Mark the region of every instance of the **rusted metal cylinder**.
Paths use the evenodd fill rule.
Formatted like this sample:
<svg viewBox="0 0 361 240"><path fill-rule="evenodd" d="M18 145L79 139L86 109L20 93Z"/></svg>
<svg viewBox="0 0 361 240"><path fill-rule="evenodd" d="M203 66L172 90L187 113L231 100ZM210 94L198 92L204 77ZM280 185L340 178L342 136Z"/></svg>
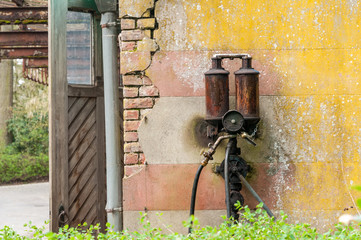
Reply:
<svg viewBox="0 0 361 240"><path fill-rule="evenodd" d="M223 59L212 58L212 68L205 73L205 85L206 107L206 118L205 120L213 125L217 125L221 121L224 114L228 111L229 107L229 72L222 68L221 63Z"/></svg>
<svg viewBox="0 0 361 240"><path fill-rule="evenodd" d="M260 120L259 113L259 72L252 68L252 57L246 56L242 58L242 68L235 72L236 96L236 110L240 112L243 116L246 121L250 123L256 123Z"/></svg>

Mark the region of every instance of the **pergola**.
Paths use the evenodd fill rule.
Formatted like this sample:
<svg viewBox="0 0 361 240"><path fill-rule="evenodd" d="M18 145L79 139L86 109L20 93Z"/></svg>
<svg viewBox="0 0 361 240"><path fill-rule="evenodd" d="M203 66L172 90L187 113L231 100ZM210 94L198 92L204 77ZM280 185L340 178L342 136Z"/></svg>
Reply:
<svg viewBox="0 0 361 240"><path fill-rule="evenodd" d="M0 32L0 59L23 59L23 73L25 78L48 86L47 77L48 79L48 33L47 31L48 15L47 1L39 0L35 0L28 2L21 0L14 0L10 1L0 1L0 26L10 26Z"/></svg>

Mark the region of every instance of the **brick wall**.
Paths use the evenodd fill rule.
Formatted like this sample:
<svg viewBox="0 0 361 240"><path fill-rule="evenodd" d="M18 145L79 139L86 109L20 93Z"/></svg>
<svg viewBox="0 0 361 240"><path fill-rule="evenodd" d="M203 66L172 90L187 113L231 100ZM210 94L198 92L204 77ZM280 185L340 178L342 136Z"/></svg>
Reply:
<svg viewBox="0 0 361 240"><path fill-rule="evenodd" d="M153 36L153 32L157 25L152 8L148 8L144 11L140 6L137 13L120 15L121 19L121 33L119 37L121 64L121 70L123 85L124 107L124 150L125 154L124 159L126 165L145 164L145 157L139 142L138 135L138 129L142 120L153 107L159 95L159 91L154 85L151 79L147 76L145 72L152 62L152 57L159 48ZM148 3L150 7L154 7L154 3Z"/></svg>

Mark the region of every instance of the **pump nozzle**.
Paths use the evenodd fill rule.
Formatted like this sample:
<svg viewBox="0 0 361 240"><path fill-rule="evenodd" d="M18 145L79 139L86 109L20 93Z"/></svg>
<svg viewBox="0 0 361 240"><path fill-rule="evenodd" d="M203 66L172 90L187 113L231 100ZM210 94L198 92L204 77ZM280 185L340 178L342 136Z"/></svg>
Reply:
<svg viewBox="0 0 361 240"><path fill-rule="evenodd" d="M227 135L223 136L220 136L213 145L209 148L207 152L203 152L204 159L202 160L201 164L202 166L206 166L210 160L214 160L213 159L212 155L213 156L216 150L216 149L219 145L224 139L232 138L236 138L238 136L236 135Z"/></svg>

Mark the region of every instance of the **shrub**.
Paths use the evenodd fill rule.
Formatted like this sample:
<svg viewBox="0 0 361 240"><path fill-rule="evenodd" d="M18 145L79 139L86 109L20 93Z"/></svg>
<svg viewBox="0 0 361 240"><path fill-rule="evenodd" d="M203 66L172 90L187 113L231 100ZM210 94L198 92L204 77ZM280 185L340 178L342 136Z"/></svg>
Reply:
<svg viewBox="0 0 361 240"><path fill-rule="evenodd" d="M35 226L29 225L29 232L33 235L33 239L127 239L214 239L292 239L361 239L360 227L356 225L346 226L338 224L334 228L323 234L318 233L316 229L307 224L290 224L285 222L287 216L281 213L280 219L276 220L268 217L267 213L258 206L257 211L252 211L247 207L241 208L243 215L242 219L238 223L232 224L227 221L216 227L207 226L202 228L199 225L197 220L193 218L183 224L189 228L191 220L194 222L192 234L184 235L176 233L166 234L159 228L152 228L150 224L146 219L146 214L142 216L141 221L143 228L139 231L130 232L126 230L122 232L115 232L110 229L108 223L105 233L101 233L98 225L84 229L85 224L76 228L70 228L66 226L60 229L58 233L50 232L45 232L43 228L39 228ZM0 239L30 239L32 238L21 236L8 227L4 227L0 232Z"/></svg>
<svg viewBox="0 0 361 240"><path fill-rule="evenodd" d="M48 139L48 115L37 112L33 112L30 116L23 111L17 110L19 111L14 111L13 117L8 122L8 129L13 137L13 142L7 146L0 153L0 183L5 183L15 181L25 181L45 177L49 175Z"/></svg>
<svg viewBox="0 0 361 240"><path fill-rule="evenodd" d="M14 116L8 121L8 130L13 137L13 142L7 147L5 151L9 154L18 153L23 153L29 154L35 156L41 154L41 153L46 154L48 153L48 114L43 115L37 112L34 113L30 116L23 112L14 112Z"/></svg>
<svg viewBox="0 0 361 240"><path fill-rule="evenodd" d="M12 136L12 141L8 146L0 148L0 183L5 183L11 181L24 181L45 176L48 176L49 169L48 164L48 88L37 83L23 79L22 74L22 62L14 61L14 87L12 117L8 122L7 126L7 130Z"/></svg>
<svg viewBox="0 0 361 240"><path fill-rule="evenodd" d="M2 153L4 154L0 154L0 170L1 168L0 176L0 183L3 183L15 181L28 181L28 180L40 178L48 176L49 172L49 166L48 155L41 153L37 156L33 156L26 154L17 153L11 154L6 154Z"/></svg>

